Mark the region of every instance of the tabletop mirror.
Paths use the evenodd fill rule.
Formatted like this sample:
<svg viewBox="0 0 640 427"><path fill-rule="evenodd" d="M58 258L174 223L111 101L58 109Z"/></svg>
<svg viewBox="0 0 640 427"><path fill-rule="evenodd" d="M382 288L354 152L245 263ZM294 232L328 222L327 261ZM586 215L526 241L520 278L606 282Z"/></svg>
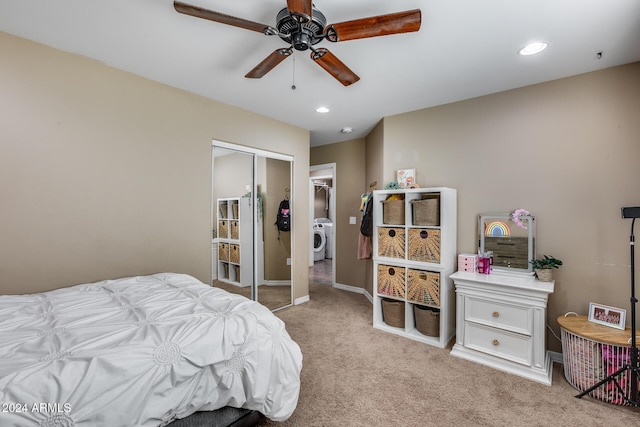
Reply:
<svg viewBox="0 0 640 427"><path fill-rule="evenodd" d="M519 221L514 221L510 213L498 213L496 214L481 214L478 218L479 253L493 252L493 260L492 273L498 273L526 275L533 275L533 269L529 261L535 259L535 221L533 215L519 215Z"/></svg>

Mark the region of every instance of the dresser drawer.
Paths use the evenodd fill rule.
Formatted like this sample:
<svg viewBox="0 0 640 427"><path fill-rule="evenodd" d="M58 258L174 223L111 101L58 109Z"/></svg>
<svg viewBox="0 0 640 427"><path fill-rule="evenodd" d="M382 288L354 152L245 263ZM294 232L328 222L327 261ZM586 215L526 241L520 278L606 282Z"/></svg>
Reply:
<svg viewBox="0 0 640 427"><path fill-rule="evenodd" d="M533 313L531 307L493 301L475 297L467 296L465 303L465 321L469 321L518 333L528 335L532 335Z"/></svg>
<svg viewBox="0 0 640 427"><path fill-rule="evenodd" d="M528 366L532 364L532 349L533 341L532 337L513 333L506 331L469 322L465 322L465 331L464 346L475 350L511 361Z"/></svg>

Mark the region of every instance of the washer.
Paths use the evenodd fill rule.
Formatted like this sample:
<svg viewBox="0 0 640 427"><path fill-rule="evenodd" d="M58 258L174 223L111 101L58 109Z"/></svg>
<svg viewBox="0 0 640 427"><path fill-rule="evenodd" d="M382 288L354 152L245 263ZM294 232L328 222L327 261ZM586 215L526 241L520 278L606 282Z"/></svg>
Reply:
<svg viewBox="0 0 640 427"><path fill-rule="evenodd" d="M333 258L333 252L334 224L327 218L316 218L314 221L314 225L321 224L324 228L326 239L326 243L325 258L329 259Z"/></svg>
<svg viewBox="0 0 640 427"><path fill-rule="evenodd" d="M322 260L325 258L326 250L326 240L327 242L324 226L323 224L314 224L313 227L314 236L313 241L314 258L314 262Z"/></svg>

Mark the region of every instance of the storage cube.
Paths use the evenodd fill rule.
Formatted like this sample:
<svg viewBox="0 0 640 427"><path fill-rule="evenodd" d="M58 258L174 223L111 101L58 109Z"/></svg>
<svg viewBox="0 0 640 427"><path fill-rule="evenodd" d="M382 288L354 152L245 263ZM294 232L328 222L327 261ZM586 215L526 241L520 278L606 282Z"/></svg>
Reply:
<svg viewBox="0 0 640 427"><path fill-rule="evenodd" d="M440 229L413 229L409 229L408 236L408 259L423 262L440 263L441 256L440 245Z"/></svg>
<svg viewBox="0 0 640 427"><path fill-rule="evenodd" d="M432 272L412 269L408 269L407 274L407 299L416 302L436 306L440 306L440 274L437 272Z"/></svg>
<svg viewBox="0 0 640 427"><path fill-rule="evenodd" d="M422 334L427 336L438 337L439 335L440 310L418 305L413 305L415 322L416 329Z"/></svg>
<svg viewBox="0 0 640 427"><path fill-rule="evenodd" d="M380 227L378 230L378 256L384 257L401 258L405 258L405 232L404 228L394 228Z"/></svg>
<svg viewBox="0 0 640 427"><path fill-rule="evenodd" d="M226 220L219 220L218 223L218 237L221 238L228 238L229 236L229 222Z"/></svg>
<svg viewBox="0 0 640 427"><path fill-rule="evenodd" d="M382 314L383 320L387 325L395 327L404 328L405 324L405 303L402 301L398 301L387 299L382 299L381 302Z"/></svg>
<svg viewBox="0 0 640 427"><path fill-rule="evenodd" d="M229 261L229 244L225 242L220 242L218 248L218 259L221 261Z"/></svg>
<svg viewBox="0 0 640 427"><path fill-rule="evenodd" d="M238 240L239 238L239 221L230 221L231 239Z"/></svg>
<svg viewBox="0 0 640 427"><path fill-rule="evenodd" d="M426 194L420 199L410 201L412 208L412 219L413 225L424 226L440 226L440 198L438 194Z"/></svg>
<svg viewBox="0 0 640 427"><path fill-rule="evenodd" d="M237 244L230 244L230 253L229 258L230 262L238 264L240 263L240 246Z"/></svg>
<svg viewBox="0 0 640 427"><path fill-rule="evenodd" d="M403 298L405 297L405 269L402 267L379 264L378 266L377 285L378 293L384 295Z"/></svg>
<svg viewBox="0 0 640 427"><path fill-rule="evenodd" d="M382 200L383 208L383 224L401 225L405 224L405 200Z"/></svg>

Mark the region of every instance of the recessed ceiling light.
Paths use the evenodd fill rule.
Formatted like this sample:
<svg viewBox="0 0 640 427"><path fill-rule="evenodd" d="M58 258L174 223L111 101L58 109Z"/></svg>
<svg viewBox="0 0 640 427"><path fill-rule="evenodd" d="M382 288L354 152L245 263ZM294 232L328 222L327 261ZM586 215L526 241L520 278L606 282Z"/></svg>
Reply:
<svg viewBox="0 0 640 427"><path fill-rule="evenodd" d="M348 134L353 132L353 128L349 127L345 127L340 130L341 134L342 133Z"/></svg>
<svg viewBox="0 0 640 427"><path fill-rule="evenodd" d="M527 45L519 50L519 54L524 56L533 55L541 52L547 48L548 47L548 43L544 42L534 42Z"/></svg>
<svg viewBox="0 0 640 427"><path fill-rule="evenodd" d="M328 107L321 106L316 109L316 112L321 113L328 113L330 111Z"/></svg>

